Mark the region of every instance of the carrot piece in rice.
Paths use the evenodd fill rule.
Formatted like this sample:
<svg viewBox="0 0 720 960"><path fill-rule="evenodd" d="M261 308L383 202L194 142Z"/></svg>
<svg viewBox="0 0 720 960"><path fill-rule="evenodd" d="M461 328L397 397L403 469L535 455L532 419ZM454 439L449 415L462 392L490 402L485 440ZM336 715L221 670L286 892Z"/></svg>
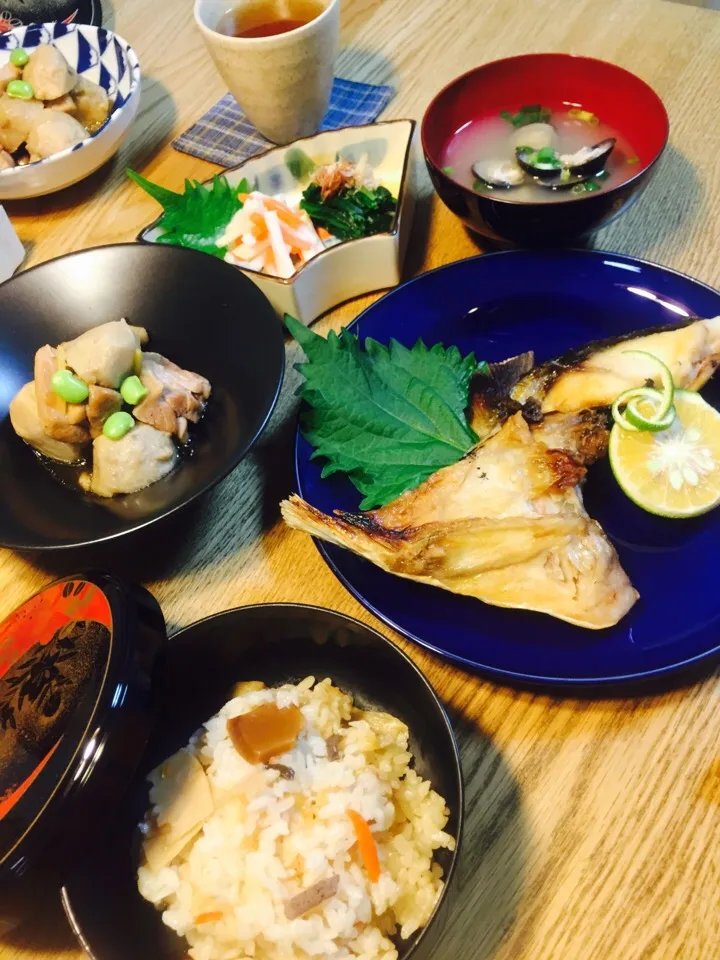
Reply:
<svg viewBox="0 0 720 960"><path fill-rule="evenodd" d="M359 850L364 867L371 882L376 883L380 876L380 867L377 849L372 833L368 824L362 816L349 808L347 812L354 828Z"/></svg>
<svg viewBox="0 0 720 960"><path fill-rule="evenodd" d="M215 911L209 911L200 914L194 918L194 923L197 925L218 921L223 918L223 911L217 910Z"/></svg>

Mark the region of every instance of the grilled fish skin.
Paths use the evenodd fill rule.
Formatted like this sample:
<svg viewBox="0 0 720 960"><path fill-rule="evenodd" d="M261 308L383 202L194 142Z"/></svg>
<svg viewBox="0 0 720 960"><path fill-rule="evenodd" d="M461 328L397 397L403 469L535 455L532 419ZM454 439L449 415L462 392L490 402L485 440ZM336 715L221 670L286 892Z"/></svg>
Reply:
<svg viewBox="0 0 720 960"><path fill-rule="evenodd" d="M586 514L579 486L589 465L605 455L611 423L608 409L622 390L654 383L658 370L652 360L626 351L645 351L667 364L678 387L696 390L704 385L720 363L720 317L709 319L694 318L608 340L593 342L535 368L531 352L494 365L472 377L467 416L480 441L471 453L381 509L369 513L326 516L296 496L280 505L287 524L349 549L392 573L478 598L489 604L540 611L591 630L613 626L631 609L638 596L602 528Z"/></svg>
<svg viewBox="0 0 720 960"><path fill-rule="evenodd" d="M281 504L284 520L291 526L347 548L391 573L474 597L492 605L540 611L593 630L613 625L632 607L638 597L601 527L587 516L577 486L589 463L606 452L607 419L599 412L583 412L579 415L551 417L536 427L530 427L519 413L512 416L497 434L456 464L440 470L425 482L382 509L368 513L327 516L295 496Z"/></svg>
<svg viewBox="0 0 720 960"><path fill-rule="evenodd" d="M651 328L621 337L592 342L538 366L511 382L506 369L504 383L499 386L492 365L488 375L476 373L470 383L469 422L481 440L490 435L510 415L520 409L531 420L550 412L568 413L611 405L620 393L630 388L653 384L658 371L652 360L626 351L643 351L655 356L671 370L676 387L697 391L708 381L720 363L720 317L708 319L690 318L671 325ZM520 373L522 366L518 358L511 358L511 372ZM507 392L503 395L501 386L506 386Z"/></svg>

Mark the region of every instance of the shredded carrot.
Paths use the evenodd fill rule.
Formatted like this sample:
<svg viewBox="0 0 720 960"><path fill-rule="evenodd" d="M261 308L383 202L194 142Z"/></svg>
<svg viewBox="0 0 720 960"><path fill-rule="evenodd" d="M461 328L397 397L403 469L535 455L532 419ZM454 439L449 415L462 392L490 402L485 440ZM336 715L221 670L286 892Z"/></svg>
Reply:
<svg viewBox="0 0 720 960"><path fill-rule="evenodd" d="M377 848L369 826L362 816L349 808L347 812L354 828L362 861L371 882L376 883L380 876L380 867Z"/></svg>
<svg viewBox="0 0 720 960"><path fill-rule="evenodd" d="M321 240L329 240L332 236L330 232L322 226L317 226L316 231Z"/></svg>
<svg viewBox="0 0 720 960"><path fill-rule="evenodd" d="M271 197L264 197L263 201L267 209L276 212L280 221L291 227L296 228L300 227L303 222L300 216L292 211L287 205L276 199Z"/></svg>
<svg viewBox="0 0 720 960"><path fill-rule="evenodd" d="M197 925L221 920L223 916L223 911L210 911L208 912L202 913L194 918L194 923Z"/></svg>
<svg viewBox="0 0 720 960"><path fill-rule="evenodd" d="M266 239L268 235L267 225L261 213L252 213L249 218L251 223L253 226L253 234L258 241Z"/></svg>
<svg viewBox="0 0 720 960"><path fill-rule="evenodd" d="M242 192L238 194L238 198L242 203L246 202L250 194Z"/></svg>

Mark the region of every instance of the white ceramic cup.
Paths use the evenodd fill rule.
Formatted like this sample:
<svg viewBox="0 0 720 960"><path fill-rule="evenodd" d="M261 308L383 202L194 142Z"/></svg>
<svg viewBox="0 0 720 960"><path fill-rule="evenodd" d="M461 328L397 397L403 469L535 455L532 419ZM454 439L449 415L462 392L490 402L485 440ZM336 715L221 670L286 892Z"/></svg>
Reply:
<svg viewBox="0 0 720 960"><path fill-rule="evenodd" d="M292 31L267 37L251 38L236 38L217 32L218 23L227 12L251 4L253 0L196 0L194 11L195 19L217 68L228 87L255 127L269 140L280 145L316 133L328 108L338 47L340 0L322 0L325 9L315 19Z"/></svg>

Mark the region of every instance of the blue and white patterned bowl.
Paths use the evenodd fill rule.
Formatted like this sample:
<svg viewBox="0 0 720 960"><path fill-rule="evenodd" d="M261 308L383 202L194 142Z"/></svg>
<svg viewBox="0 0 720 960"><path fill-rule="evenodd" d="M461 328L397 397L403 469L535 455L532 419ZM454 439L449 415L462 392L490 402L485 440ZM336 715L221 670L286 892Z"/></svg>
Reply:
<svg viewBox="0 0 720 960"><path fill-rule="evenodd" d="M79 181L95 171L116 152L138 110L140 99L140 66L133 48L124 40L108 30L83 24L44 23L18 27L0 37L0 68L8 61L12 50L20 46L30 51L42 44L53 43L77 72L105 88L113 104L111 115L102 128L75 146L42 160L0 172L0 200L21 199L52 193Z"/></svg>

